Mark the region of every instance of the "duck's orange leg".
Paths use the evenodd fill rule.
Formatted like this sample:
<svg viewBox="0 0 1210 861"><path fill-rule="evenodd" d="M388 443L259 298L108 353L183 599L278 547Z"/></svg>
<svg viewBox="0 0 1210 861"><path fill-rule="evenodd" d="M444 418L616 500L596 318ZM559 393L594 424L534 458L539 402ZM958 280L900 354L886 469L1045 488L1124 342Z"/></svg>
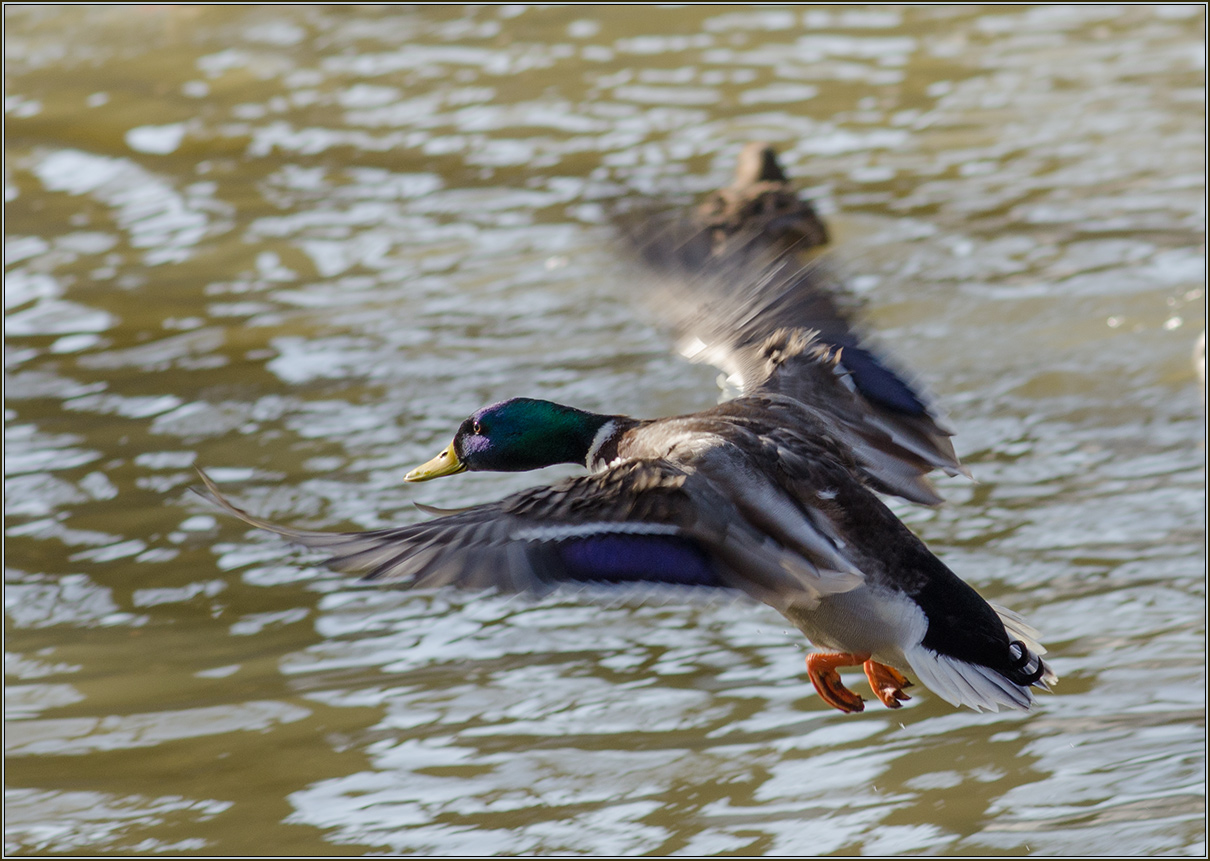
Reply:
<svg viewBox="0 0 1210 861"><path fill-rule="evenodd" d="M897 709L901 707L901 701L909 700L910 696L903 692L903 688L911 686L911 682L894 668L871 660L867 660L862 664L868 680L874 692L887 708Z"/></svg>
<svg viewBox="0 0 1210 861"><path fill-rule="evenodd" d="M870 659L869 654L838 653L812 653L807 656L806 661L808 675L820 696L827 704L843 712L852 713L864 711L864 704L862 698L844 686L836 668L841 667L862 665Z"/></svg>

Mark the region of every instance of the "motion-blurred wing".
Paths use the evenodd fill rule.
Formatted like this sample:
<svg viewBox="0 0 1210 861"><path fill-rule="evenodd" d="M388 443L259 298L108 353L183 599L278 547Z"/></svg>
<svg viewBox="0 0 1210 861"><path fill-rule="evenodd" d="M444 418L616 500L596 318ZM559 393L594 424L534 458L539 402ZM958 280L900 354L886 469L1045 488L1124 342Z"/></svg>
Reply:
<svg viewBox="0 0 1210 861"><path fill-rule="evenodd" d="M916 388L865 343L861 334L850 322L843 291L822 261L803 265L791 256L746 248L727 255L711 254L700 231L686 218L650 216L622 224L626 237L648 269L656 274L650 306L678 334L680 351L691 360L713 364L728 374L728 382L745 394L774 393L793 397L832 423L885 490L928 505L942 501L923 476L935 468L951 474L965 473L945 429Z"/></svg>
<svg viewBox="0 0 1210 861"><path fill-rule="evenodd" d="M752 142L745 146L739 157L734 182L710 194L694 211L692 218L694 224L709 240L701 249L712 255L729 255L752 246L773 248L797 253L824 245L829 241L826 227L810 202L796 193L779 163L774 149L764 142Z"/></svg>
<svg viewBox="0 0 1210 861"><path fill-rule="evenodd" d="M529 489L499 501L405 527L357 533L335 533L294 530L256 518L230 504L206 476L202 477L213 501L250 524L276 533L291 541L330 554L327 564L337 570L362 574L365 581L425 590L444 586L542 594L562 586L597 586L648 585L737 590L780 609L791 604L812 606L821 595L847 591L862 582L859 574L826 570L772 543L744 524L735 509L705 481L660 461L635 461L595 474L570 479L553 486Z"/></svg>

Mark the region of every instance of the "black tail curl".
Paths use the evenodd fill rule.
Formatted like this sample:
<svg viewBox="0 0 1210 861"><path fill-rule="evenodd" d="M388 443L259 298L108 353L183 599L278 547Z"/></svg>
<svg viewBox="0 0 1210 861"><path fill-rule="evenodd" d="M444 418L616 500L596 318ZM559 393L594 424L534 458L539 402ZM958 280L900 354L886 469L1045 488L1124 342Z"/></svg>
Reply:
<svg viewBox="0 0 1210 861"><path fill-rule="evenodd" d="M1020 640L1014 640L1009 643L1010 663L1010 673L1006 674L1011 681L1024 687L1036 684L1047 672L1048 668L1040 657L1031 653L1025 644ZM1032 661L1036 661L1036 667L1032 670L1027 669Z"/></svg>

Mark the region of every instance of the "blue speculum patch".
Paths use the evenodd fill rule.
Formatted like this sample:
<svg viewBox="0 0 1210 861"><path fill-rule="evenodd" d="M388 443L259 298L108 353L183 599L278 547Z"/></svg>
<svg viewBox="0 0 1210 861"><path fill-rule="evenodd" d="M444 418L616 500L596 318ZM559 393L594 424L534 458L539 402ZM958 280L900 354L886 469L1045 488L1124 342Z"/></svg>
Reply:
<svg viewBox="0 0 1210 861"><path fill-rule="evenodd" d="M646 582L688 586L725 587L705 553L691 541L676 536L614 535L595 536L561 542L556 549L565 566L567 579L575 581L617 583Z"/></svg>
<svg viewBox="0 0 1210 861"><path fill-rule="evenodd" d="M843 348L842 363L851 373L854 384L861 393L870 400L899 411L914 415L921 415L927 412L927 408L907 383L885 365L873 354L857 345L855 339L837 338L833 341Z"/></svg>

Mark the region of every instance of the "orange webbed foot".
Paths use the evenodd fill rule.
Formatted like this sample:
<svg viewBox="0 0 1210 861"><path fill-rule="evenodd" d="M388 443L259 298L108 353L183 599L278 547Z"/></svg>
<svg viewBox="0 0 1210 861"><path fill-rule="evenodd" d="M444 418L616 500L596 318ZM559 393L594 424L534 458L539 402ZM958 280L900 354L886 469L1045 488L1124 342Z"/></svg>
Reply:
<svg viewBox="0 0 1210 861"><path fill-rule="evenodd" d="M910 700L910 696L903 692L903 688L911 686L912 682L892 667L868 659L862 665L871 687L882 703L889 708L896 709L901 707L902 701Z"/></svg>
<svg viewBox="0 0 1210 861"><path fill-rule="evenodd" d="M863 665L869 659L869 655L859 655L848 653L814 653L807 656L806 661L808 675L820 696L827 704L843 712L852 713L864 711L864 702L860 696L845 687L837 671L838 667Z"/></svg>

